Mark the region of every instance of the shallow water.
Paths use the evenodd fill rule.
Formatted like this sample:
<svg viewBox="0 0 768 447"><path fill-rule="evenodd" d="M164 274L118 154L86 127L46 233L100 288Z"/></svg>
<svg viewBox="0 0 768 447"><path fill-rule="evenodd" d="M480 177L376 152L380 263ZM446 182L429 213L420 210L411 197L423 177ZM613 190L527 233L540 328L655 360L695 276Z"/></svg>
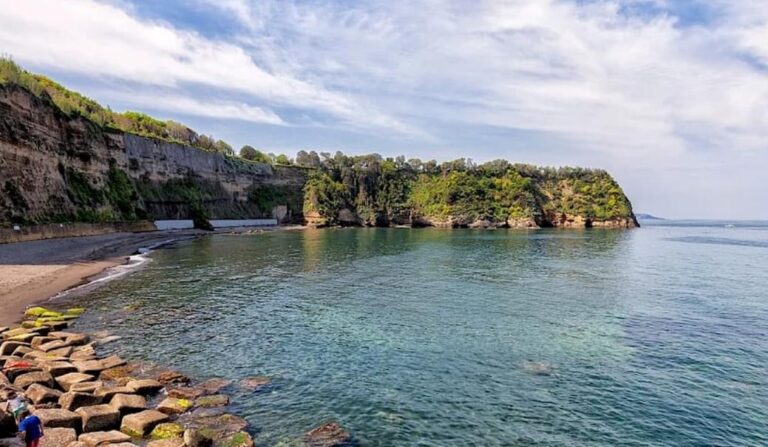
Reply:
<svg viewBox="0 0 768 447"><path fill-rule="evenodd" d="M126 358L153 360L199 377L223 376L235 379L262 373L273 378L272 388L260 393L234 392L235 409L250 421L258 446L288 443L325 420L339 420L361 446L461 445L572 446L762 445L768 443L768 226L740 227L656 224L632 231L505 231L374 229L339 229L274 232L245 236L218 236L187 242L154 253L152 262L78 300L91 309L77 324L83 329L110 329L125 337L114 345Z"/></svg>

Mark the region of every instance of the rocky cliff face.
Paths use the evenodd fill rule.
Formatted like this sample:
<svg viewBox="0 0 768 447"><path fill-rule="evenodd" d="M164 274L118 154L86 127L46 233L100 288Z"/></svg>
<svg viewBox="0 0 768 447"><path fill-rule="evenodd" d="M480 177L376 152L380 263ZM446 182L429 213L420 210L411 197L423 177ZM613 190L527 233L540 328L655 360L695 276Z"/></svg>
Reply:
<svg viewBox="0 0 768 447"><path fill-rule="evenodd" d="M421 166L374 155L355 157L337 156L323 160L314 168L272 166L157 139L107 129L79 116L64 114L45 93L37 96L16 84L0 85L0 226L77 222L134 222L145 219L220 218L276 218L281 222L305 222L311 225L427 226L488 228L493 227L526 228L554 227L571 228L630 228L638 226L629 201L617 183L604 171L567 168L557 170L497 161L478 166Z"/></svg>
<svg viewBox="0 0 768 447"><path fill-rule="evenodd" d="M0 87L0 223L6 226L16 223L34 224L75 221L94 222L129 221L146 218L159 219L189 218L197 211L214 218L244 218L275 217L283 222L302 221L302 189L306 179L306 170L298 168L285 168L249 162L181 145L105 129L85 119L65 115L45 96L37 97L20 87L9 85Z"/></svg>

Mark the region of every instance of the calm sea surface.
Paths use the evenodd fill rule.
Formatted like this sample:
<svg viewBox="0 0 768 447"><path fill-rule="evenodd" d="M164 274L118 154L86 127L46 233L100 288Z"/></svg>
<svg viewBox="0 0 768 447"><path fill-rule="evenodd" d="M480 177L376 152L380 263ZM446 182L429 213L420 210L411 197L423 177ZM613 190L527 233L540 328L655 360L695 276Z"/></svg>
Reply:
<svg viewBox="0 0 768 447"><path fill-rule="evenodd" d="M274 385L260 394L233 390L234 410L248 419L258 445L288 445L310 428L329 420L338 420L362 446L755 446L768 444L768 224L756 222L726 228L722 222L647 222L643 229L628 231L506 231L374 229L338 229L276 232L243 236L218 236L181 243L153 254L153 262L78 299L92 310L77 325L87 330L108 329L124 338L113 345L124 357L158 362L198 377L268 375Z"/></svg>

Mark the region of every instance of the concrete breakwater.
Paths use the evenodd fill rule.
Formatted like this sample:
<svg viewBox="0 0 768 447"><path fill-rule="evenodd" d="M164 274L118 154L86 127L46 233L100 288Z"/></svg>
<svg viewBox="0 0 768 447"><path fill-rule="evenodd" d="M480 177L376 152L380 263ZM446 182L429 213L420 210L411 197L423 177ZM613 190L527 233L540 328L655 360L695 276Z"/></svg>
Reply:
<svg viewBox="0 0 768 447"><path fill-rule="evenodd" d="M25 321L13 327L0 327L0 366L0 409L17 394L23 397L31 413L39 417L46 428L41 447L145 446L150 447L245 447L254 445L246 420L226 410L231 400L226 390L236 387L249 392L258 393L269 389L270 378L262 376L246 377L237 383L220 378L197 381L179 372L143 362L129 362L116 355L104 355L102 346L118 338L106 332L88 334L66 330L86 309L77 308L55 311L39 307L27 309ZM291 444L316 447L348 446L351 436L336 422L327 422L311 430ZM0 410L0 446L23 446L15 437L17 423L9 412Z"/></svg>

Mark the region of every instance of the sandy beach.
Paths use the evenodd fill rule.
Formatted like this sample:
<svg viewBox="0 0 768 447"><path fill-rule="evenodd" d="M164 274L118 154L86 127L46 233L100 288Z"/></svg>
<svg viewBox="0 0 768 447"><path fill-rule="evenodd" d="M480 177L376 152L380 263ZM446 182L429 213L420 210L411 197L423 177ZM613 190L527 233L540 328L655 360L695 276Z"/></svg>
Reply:
<svg viewBox="0 0 768 447"><path fill-rule="evenodd" d="M139 248L154 245L159 243L193 237L204 234L198 231L183 231L167 232L160 231L149 233L117 233L93 236L44 240L0 245L0 326L7 325L18 321L27 307L46 300L60 292L82 284L110 267L127 262L127 257L135 253Z"/></svg>

